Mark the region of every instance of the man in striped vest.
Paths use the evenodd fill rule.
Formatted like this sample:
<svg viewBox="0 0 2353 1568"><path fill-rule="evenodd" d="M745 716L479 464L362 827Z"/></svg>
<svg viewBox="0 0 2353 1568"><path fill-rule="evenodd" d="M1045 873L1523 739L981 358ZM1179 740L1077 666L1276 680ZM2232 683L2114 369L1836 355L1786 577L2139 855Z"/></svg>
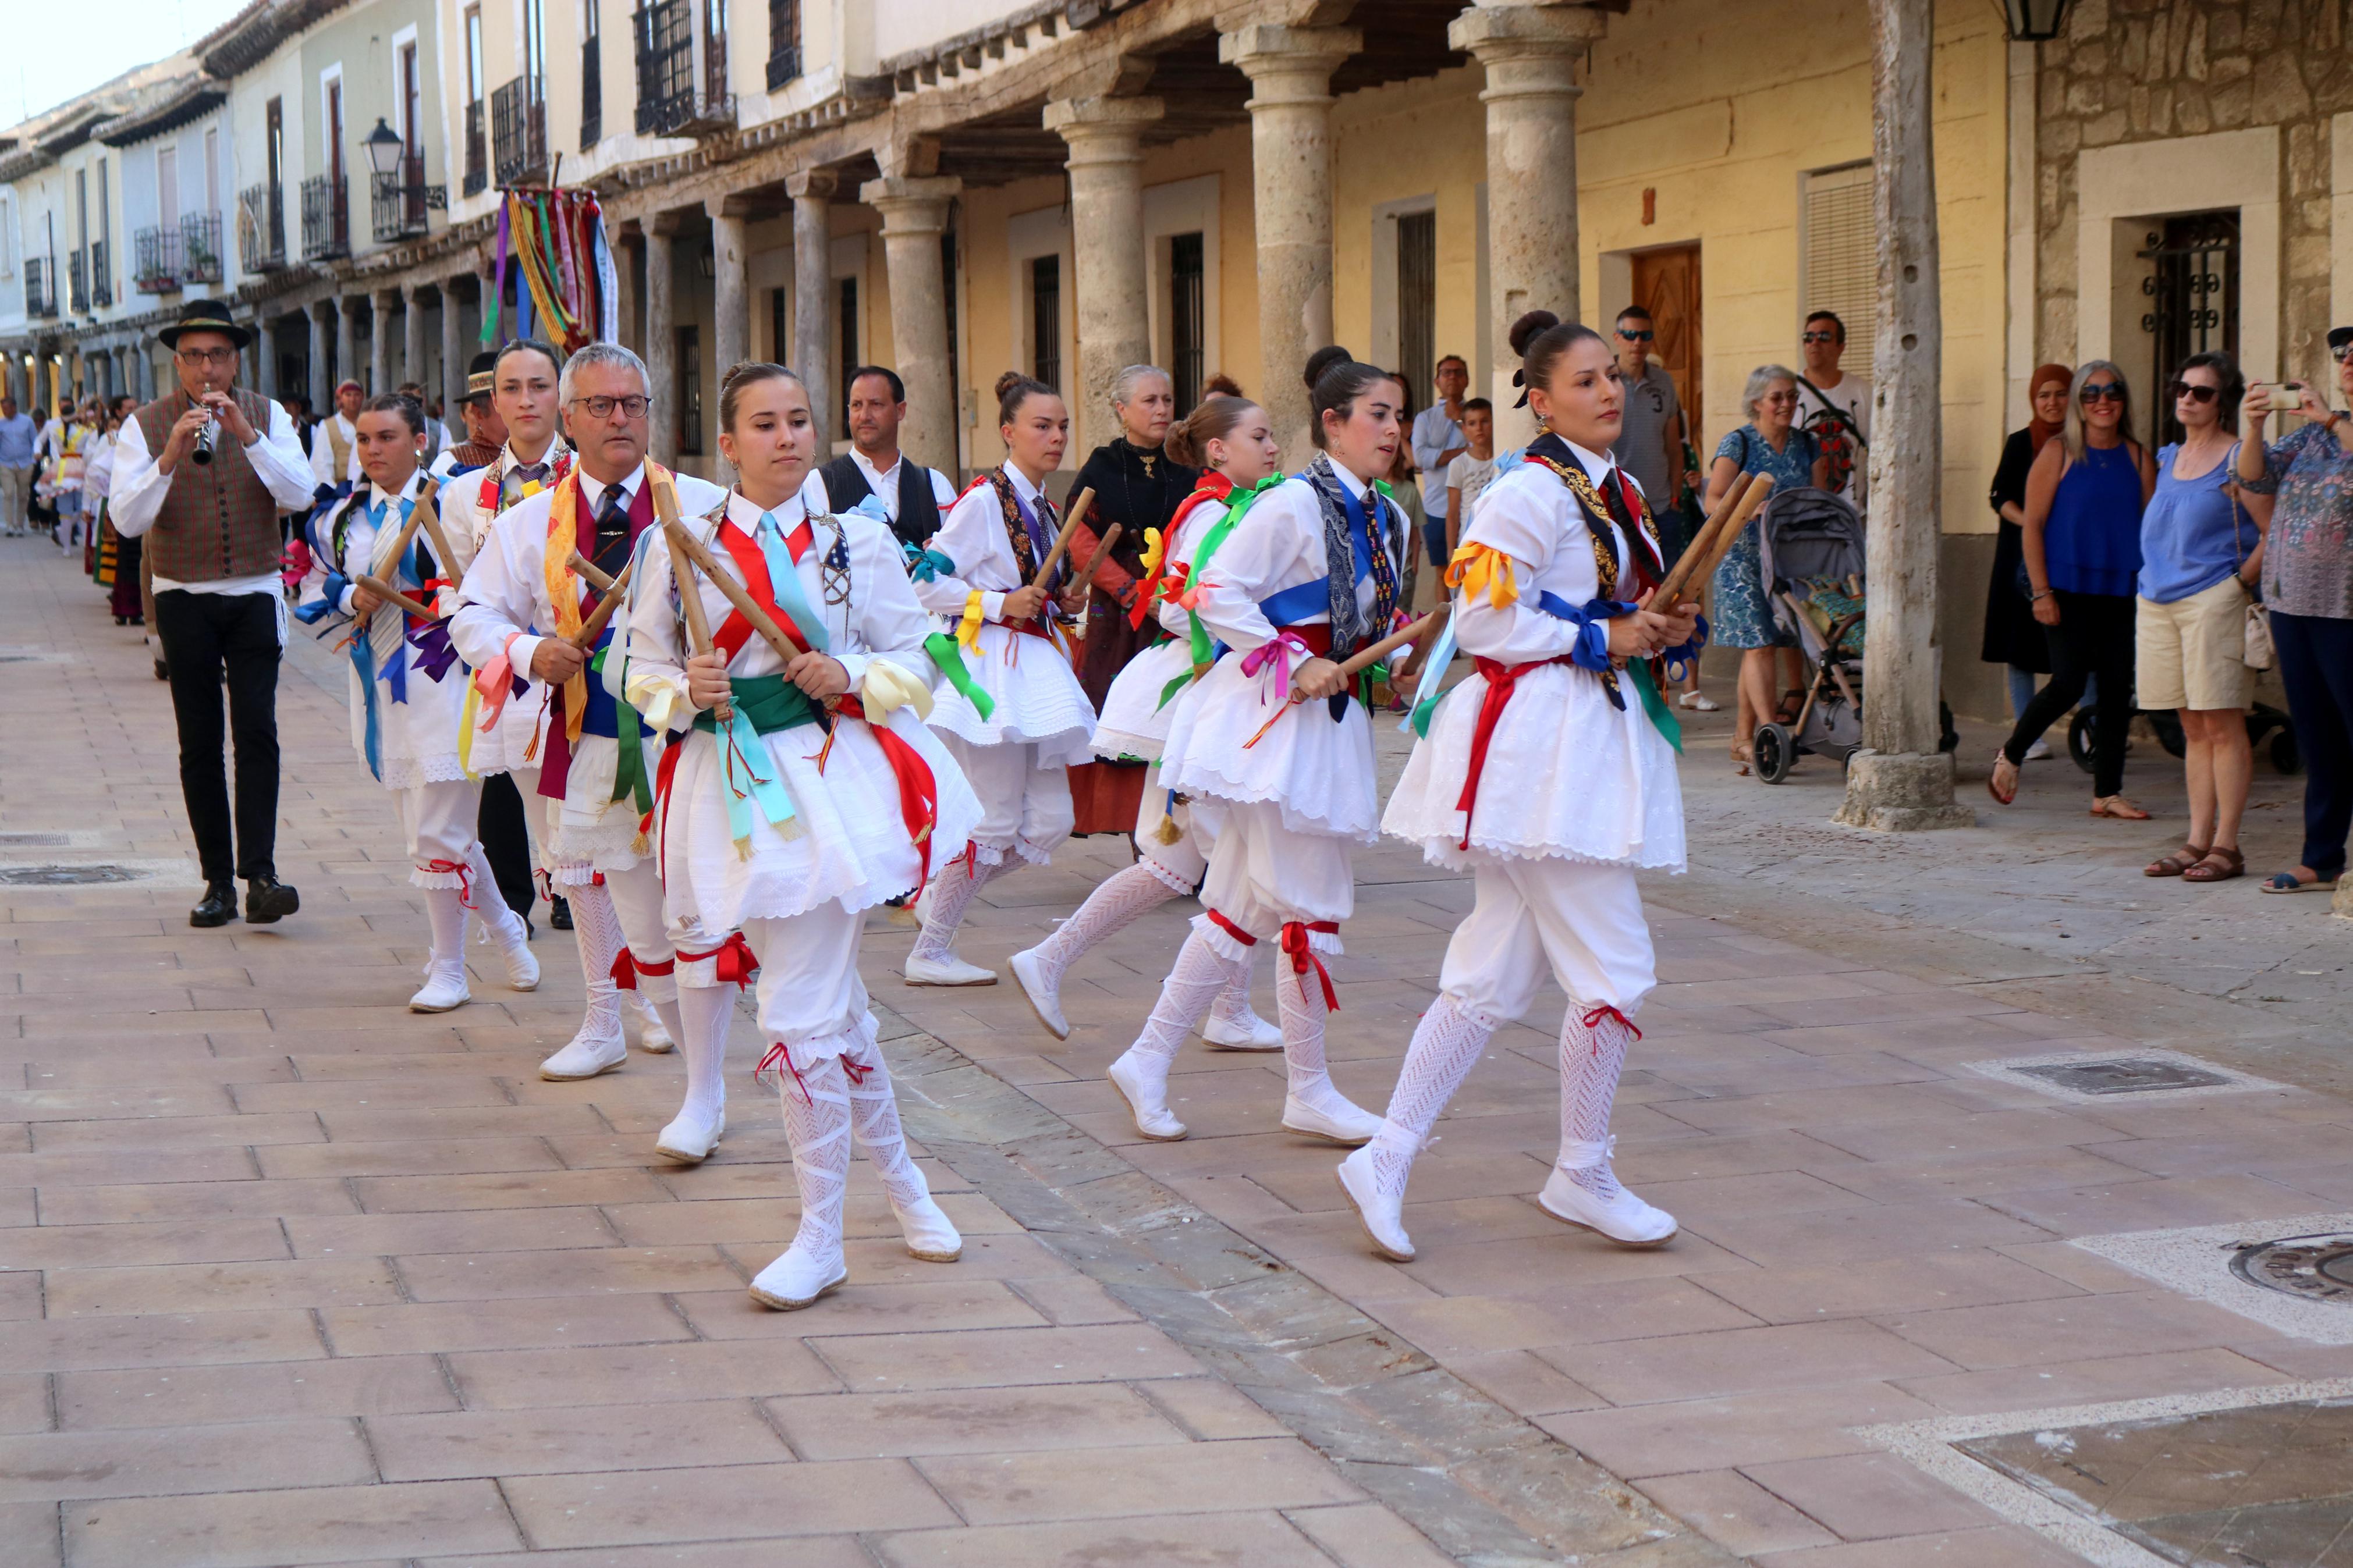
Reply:
<svg viewBox="0 0 2353 1568"><path fill-rule="evenodd" d="M111 488L111 517L123 538L144 538L155 591L154 626L166 664L178 731L181 781L207 890L189 917L195 927L219 926L237 917L236 877L248 880L245 919L255 923L274 922L300 907L295 889L278 881L273 858L280 759L273 709L286 621L280 578L280 513L302 511L311 502L312 477L290 418L281 407L234 385L240 352L252 338L218 300L186 303L177 322L156 334L173 353L178 387L136 412L121 429ZM224 670L237 773L234 831L224 761Z"/></svg>

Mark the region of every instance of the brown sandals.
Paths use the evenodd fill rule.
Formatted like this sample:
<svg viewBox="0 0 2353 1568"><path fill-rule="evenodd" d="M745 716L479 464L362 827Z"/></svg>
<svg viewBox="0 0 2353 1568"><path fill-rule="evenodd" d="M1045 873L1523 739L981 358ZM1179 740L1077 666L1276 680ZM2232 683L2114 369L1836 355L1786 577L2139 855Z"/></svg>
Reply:
<svg viewBox="0 0 2353 1568"><path fill-rule="evenodd" d="M2207 858L2209 851L2207 847L2186 844L2180 851L2163 857L2144 868L2144 877L2163 878L2180 877Z"/></svg>
<svg viewBox="0 0 2353 1568"><path fill-rule="evenodd" d="M2128 821L2145 821L2150 819L2150 814L2136 805L2121 795L2095 798L2087 814L2096 817L2105 817Z"/></svg>
<svg viewBox="0 0 2353 1568"><path fill-rule="evenodd" d="M2217 846L2182 873L2183 881L2196 883L2209 883L2236 879L2243 874L2245 861L2240 849Z"/></svg>

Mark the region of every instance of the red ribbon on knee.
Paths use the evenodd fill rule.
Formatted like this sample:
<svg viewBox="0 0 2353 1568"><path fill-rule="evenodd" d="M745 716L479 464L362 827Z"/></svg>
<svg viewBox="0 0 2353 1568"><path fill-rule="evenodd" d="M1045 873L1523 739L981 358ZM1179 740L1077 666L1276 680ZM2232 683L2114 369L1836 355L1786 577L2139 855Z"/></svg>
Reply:
<svg viewBox="0 0 2353 1568"><path fill-rule="evenodd" d="M1205 909L1208 918L1222 931L1246 947L1255 947L1258 940L1215 909Z"/></svg>
<svg viewBox="0 0 2353 1568"><path fill-rule="evenodd" d="M715 960L714 971L717 984L735 983L740 989L746 988L760 969L759 961L740 931L733 933L719 947L702 952L676 951L676 962L691 963Z"/></svg>
<svg viewBox="0 0 2353 1568"><path fill-rule="evenodd" d="M1580 1022L1587 1030L1597 1034L1594 1046L1595 1055L1599 1055L1599 1025L1606 1018L1613 1018L1638 1041L1642 1037L1641 1033L1621 1011L1613 1005L1605 1003L1595 1005L1582 1015Z"/></svg>
<svg viewBox="0 0 2353 1568"><path fill-rule="evenodd" d="M637 991L638 976L657 977L671 975L674 972L675 961L638 962L628 948L624 947L616 957L609 974L617 987L624 990Z"/></svg>
<svg viewBox="0 0 2353 1568"><path fill-rule="evenodd" d="M437 858L427 862L421 869L430 873L457 875L459 880L461 907L468 910L475 910L479 907L473 901L468 867L463 863Z"/></svg>
<svg viewBox="0 0 2353 1568"><path fill-rule="evenodd" d="M813 1106L813 1100L797 1068L792 1061L788 1047L782 1040L772 1044L766 1052L755 1066L753 1076L755 1085L761 1081L763 1077L775 1064L781 1062L800 1089L805 1105Z"/></svg>
<svg viewBox="0 0 2353 1568"><path fill-rule="evenodd" d="M1339 1011L1335 989L1327 970L1320 957L1312 950L1310 932L1335 934L1338 928L1334 921L1293 921L1284 922L1281 931L1281 949L1290 956L1293 969L1305 996L1306 974L1311 965L1320 980L1327 1011Z"/></svg>

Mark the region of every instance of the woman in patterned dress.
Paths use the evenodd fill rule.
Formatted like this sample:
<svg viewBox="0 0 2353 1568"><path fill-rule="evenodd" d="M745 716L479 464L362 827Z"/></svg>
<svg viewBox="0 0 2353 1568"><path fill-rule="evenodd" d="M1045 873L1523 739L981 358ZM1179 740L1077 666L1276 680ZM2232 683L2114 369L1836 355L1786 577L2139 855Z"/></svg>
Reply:
<svg viewBox="0 0 2353 1568"><path fill-rule="evenodd" d="M1732 752L1738 774L1746 775L1751 768L1751 740L1757 729L1778 715L1773 695L1775 649L1789 640L1774 624L1761 575L1761 520L1752 519L1716 570L1712 582L1713 639L1722 646L1742 650L1737 724ZM1799 398L1794 372L1769 363L1751 372L1743 398L1750 420L1725 437L1714 455L1705 501L1711 511L1738 478L1754 472L1770 475L1778 491L1803 485L1827 489L1827 463L1808 434L1792 426Z"/></svg>

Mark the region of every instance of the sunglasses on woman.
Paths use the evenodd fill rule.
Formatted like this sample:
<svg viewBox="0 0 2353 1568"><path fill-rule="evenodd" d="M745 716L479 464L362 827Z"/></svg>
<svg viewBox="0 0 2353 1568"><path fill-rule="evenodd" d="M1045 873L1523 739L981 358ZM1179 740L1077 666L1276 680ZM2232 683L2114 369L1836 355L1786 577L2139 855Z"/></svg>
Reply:
<svg viewBox="0 0 2353 1568"><path fill-rule="evenodd" d="M2215 402L2219 395L2219 389L2211 385L2189 384L2181 380L2175 380L2168 384L2168 395L2177 400L2186 397L2194 403L2201 405Z"/></svg>
<svg viewBox="0 0 2353 1568"><path fill-rule="evenodd" d="M2125 387L2116 383L2085 384L2080 395L2080 402L2088 406L2100 402L2124 403L2126 395Z"/></svg>

